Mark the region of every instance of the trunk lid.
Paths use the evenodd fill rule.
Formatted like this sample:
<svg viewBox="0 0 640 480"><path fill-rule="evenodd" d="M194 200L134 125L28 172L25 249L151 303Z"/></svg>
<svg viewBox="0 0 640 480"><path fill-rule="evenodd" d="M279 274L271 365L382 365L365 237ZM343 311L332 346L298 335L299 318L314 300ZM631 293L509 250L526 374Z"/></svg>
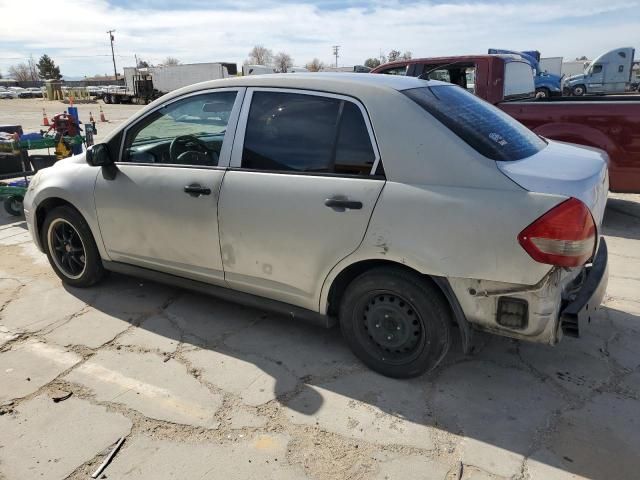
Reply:
<svg viewBox="0 0 640 480"><path fill-rule="evenodd" d="M568 197L574 197L582 201L590 210L599 231L601 226L606 205L609 186L607 165L609 156L603 151L595 148L580 146L552 140L547 140L549 145L537 153L524 159L513 161L496 161L497 165L500 171L513 181L528 191L561 195Z"/></svg>

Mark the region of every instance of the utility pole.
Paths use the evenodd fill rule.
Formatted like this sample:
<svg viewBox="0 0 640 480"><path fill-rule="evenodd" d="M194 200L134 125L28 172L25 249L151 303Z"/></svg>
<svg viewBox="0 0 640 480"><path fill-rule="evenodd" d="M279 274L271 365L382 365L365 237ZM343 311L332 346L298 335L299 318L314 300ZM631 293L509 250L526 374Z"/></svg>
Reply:
<svg viewBox="0 0 640 480"><path fill-rule="evenodd" d="M117 72L113 45L114 39L113 32L117 31L115 30L110 30L105 33L108 33L110 37L111 49L112 53L112 57L114 69L114 74L116 82L118 79L118 74Z"/></svg>
<svg viewBox="0 0 640 480"><path fill-rule="evenodd" d="M339 50L340 46L338 45L336 45L332 47L333 49L333 54L335 57L335 67L338 68L338 64Z"/></svg>

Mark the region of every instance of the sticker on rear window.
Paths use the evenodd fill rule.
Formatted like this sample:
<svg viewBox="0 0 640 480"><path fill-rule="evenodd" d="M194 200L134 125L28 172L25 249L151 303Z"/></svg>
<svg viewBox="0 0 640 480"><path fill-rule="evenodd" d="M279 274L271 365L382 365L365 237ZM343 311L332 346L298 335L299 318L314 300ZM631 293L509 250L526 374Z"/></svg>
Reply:
<svg viewBox="0 0 640 480"><path fill-rule="evenodd" d="M495 142L502 146L506 146L508 143L506 139L499 134L494 132L490 133L489 134L489 138L493 140Z"/></svg>

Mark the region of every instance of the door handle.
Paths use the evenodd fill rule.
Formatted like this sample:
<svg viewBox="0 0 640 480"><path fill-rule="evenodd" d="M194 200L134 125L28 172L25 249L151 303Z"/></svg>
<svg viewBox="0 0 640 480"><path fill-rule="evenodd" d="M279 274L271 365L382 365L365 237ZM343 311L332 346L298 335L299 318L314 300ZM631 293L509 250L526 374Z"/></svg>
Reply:
<svg viewBox="0 0 640 480"><path fill-rule="evenodd" d="M211 189L206 187L202 187L201 185L197 184L192 184L184 187L184 192L194 197L198 197L201 195L210 195L211 193Z"/></svg>
<svg viewBox="0 0 640 480"><path fill-rule="evenodd" d="M325 206L343 211L347 209L351 209L356 210L362 209L363 205L362 202L344 199L334 198L329 198L324 201Z"/></svg>

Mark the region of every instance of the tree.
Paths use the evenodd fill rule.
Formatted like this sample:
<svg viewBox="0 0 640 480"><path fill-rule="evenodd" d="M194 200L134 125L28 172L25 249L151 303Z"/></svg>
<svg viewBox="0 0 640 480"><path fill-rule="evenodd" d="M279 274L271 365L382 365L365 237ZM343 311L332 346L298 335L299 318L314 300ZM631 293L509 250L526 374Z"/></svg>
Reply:
<svg viewBox="0 0 640 480"><path fill-rule="evenodd" d="M585 56L580 56L582 57L578 57L577 56L576 61L588 61L588 58Z"/></svg>
<svg viewBox="0 0 640 480"><path fill-rule="evenodd" d="M364 63L365 66L372 69L375 68L381 64L381 63L380 59L373 57L366 59Z"/></svg>
<svg viewBox="0 0 640 480"><path fill-rule="evenodd" d="M397 50L394 49L389 52L388 57L387 57L389 62L392 62L397 60L400 59L401 55L401 52Z"/></svg>
<svg viewBox="0 0 640 480"><path fill-rule="evenodd" d="M322 70L325 68L325 64L318 59L319 58L314 58L311 62L307 63L305 67L308 70L312 72L317 72Z"/></svg>
<svg viewBox="0 0 640 480"><path fill-rule="evenodd" d="M164 61L160 64L163 66L176 66L180 64L181 63L180 60L174 57L169 56L164 59Z"/></svg>
<svg viewBox="0 0 640 480"><path fill-rule="evenodd" d="M29 70L29 76L31 81L37 81L40 79L37 65L31 54L27 60L27 66Z"/></svg>
<svg viewBox="0 0 640 480"><path fill-rule="evenodd" d="M58 80L62 78L59 67L55 65L54 61L47 55L45 53L40 59L38 63L33 66L37 67L37 76L38 78L47 80L50 79Z"/></svg>
<svg viewBox="0 0 640 480"><path fill-rule="evenodd" d="M286 73L293 65L293 60L290 55L284 52L279 52L274 58L274 65L277 71L282 73Z"/></svg>
<svg viewBox="0 0 640 480"><path fill-rule="evenodd" d="M142 59L139 59L138 61L137 68L148 68L152 66L150 63Z"/></svg>
<svg viewBox="0 0 640 480"><path fill-rule="evenodd" d="M401 56L402 59L405 60L410 60L412 57L412 52L410 51L405 51Z"/></svg>
<svg viewBox="0 0 640 480"><path fill-rule="evenodd" d="M273 58L273 54L270 49L266 48L262 45L255 45L249 53L248 64L259 65L268 65L272 64Z"/></svg>
<svg viewBox="0 0 640 480"><path fill-rule="evenodd" d="M26 63L21 63L16 65L10 66L8 70L9 77L19 82L29 81L31 79L29 67Z"/></svg>

